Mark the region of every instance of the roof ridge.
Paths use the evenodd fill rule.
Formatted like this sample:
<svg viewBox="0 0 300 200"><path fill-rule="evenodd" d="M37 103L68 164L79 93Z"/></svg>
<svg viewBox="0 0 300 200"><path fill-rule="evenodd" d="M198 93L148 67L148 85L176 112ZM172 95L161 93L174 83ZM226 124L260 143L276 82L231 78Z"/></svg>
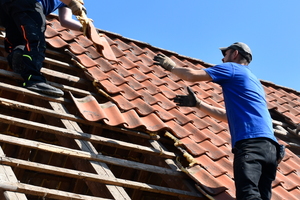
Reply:
<svg viewBox="0 0 300 200"><path fill-rule="evenodd" d="M144 45L151 48L155 48L156 49L167 53L168 54L176 55L177 56L185 59L195 61L193 62L198 62L205 67L211 67L215 65L215 64L208 63L203 61L203 60L187 56L180 54L177 53L177 52L165 49L160 47L154 46L149 43L138 40L123 36L123 35L117 33L102 29L95 27L96 29L97 30L106 34L108 34L114 37L122 38L123 39L131 42L138 43L142 45ZM59 20L57 14L53 14L53 13L49 15L51 15L55 17Z"/></svg>
<svg viewBox="0 0 300 200"><path fill-rule="evenodd" d="M294 90L296 89L291 88L276 84L270 81L264 80L262 80L260 79L261 82L266 85L274 86L278 88L280 88L288 92L292 92L298 95L300 95L300 91Z"/></svg>
<svg viewBox="0 0 300 200"><path fill-rule="evenodd" d="M100 31L111 35L116 37L121 38L128 41L141 44L151 48L154 48L161 51L166 52L169 54L171 54L179 57L184 58L188 60L193 60L194 62L198 62L202 65L206 67L210 67L214 66L214 64L208 63L203 61L203 60L187 56L180 54L177 53L177 52L165 49L160 47L154 46L149 43L138 40L123 36L123 35L109 31L103 29L97 28L96 29Z"/></svg>

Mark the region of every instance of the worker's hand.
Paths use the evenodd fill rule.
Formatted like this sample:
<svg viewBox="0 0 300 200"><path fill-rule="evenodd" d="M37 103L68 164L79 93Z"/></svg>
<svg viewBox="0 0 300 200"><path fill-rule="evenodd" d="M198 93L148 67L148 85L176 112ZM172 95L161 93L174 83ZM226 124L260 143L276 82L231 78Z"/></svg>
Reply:
<svg viewBox="0 0 300 200"><path fill-rule="evenodd" d="M154 63L154 64L162 66L163 68L169 71L170 71L175 68L176 65L174 61L173 61L168 57L164 55L160 54L156 55L158 56L155 56L153 60L158 62L156 63Z"/></svg>
<svg viewBox="0 0 300 200"><path fill-rule="evenodd" d="M178 95L172 100L179 106L186 106L193 107L197 106L197 104L201 105L201 100L198 99L195 94L190 87L187 87L188 93L190 94L186 95Z"/></svg>
<svg viewBox="0 0 300 200"><path fill-rule="evenodd" d="M79 1L75 0L71 0L71 1L68 6L72 11L72 14L77 16L81 16L83 11L84 12L86 13L86 9Z"/></svg>

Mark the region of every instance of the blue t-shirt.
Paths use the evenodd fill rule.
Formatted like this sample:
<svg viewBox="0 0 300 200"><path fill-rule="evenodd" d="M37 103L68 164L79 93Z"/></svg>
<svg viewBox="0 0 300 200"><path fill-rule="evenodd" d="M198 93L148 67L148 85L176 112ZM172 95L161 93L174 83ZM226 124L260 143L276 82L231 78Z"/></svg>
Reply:
<svg viewBox="0 0 300 200"><path fill-rule="evenodd" d="M37 0L37 2L40 2L42 4L44 13L46 16L53 12L57 9L61 7L65 7L66 5L59 0Z"/></svg>
<svg viewBox="0 0 300 200"><path fill-rule="evenodd" d="M276 138L275 138L272 126L272 121L267 105L263 88L260 82L250 70L248 66L242 65L236 63L228 62L210 68L204 69L211 77L215 83L217 83L222 87L227 117L231 136L232 144L233 148L237 141L245 139L261 137L269 138L277 142Z"/></svg>

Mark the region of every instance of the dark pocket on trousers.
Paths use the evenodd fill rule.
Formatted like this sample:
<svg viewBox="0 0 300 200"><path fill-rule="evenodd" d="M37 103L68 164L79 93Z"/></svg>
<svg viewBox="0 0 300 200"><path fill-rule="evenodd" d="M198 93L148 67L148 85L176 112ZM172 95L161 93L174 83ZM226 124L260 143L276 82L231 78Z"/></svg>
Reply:
<svg viewBox="0 0 300 200"><path fill-rule="evenodd" d="M285 146L283 145L278 145L280 144L276 145L277 153L277 163L279 164L281 162L285 155Z"/></svg>

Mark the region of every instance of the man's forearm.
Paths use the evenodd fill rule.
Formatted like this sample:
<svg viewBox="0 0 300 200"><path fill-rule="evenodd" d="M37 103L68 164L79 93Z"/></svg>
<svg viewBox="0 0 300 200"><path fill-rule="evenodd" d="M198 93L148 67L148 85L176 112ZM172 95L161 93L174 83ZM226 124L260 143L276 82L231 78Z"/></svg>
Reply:
<svg viewBox="0 0 300 200"><path fill-rule="evenodd" d="M62 7L58 9L59 16L58 14L60 21L61 25L65 27L73 30L80 31L82 26L80 22L72 18L72 13L70 9L66 7Z"/></svg>
<svg viewBox="0 0 300 200"><path fill-rule="evenodd" d="M202 101L199 101L196 106L197 108L213 117L218 120L222 121L227 122L227 119L226 110L222 108L212 106Z"/></svg>
<svg viewBox="0 0 300 200"><path fill-rule="evenodd" d="M212 79L208 73L205 72L207 71L201 70L196 70L188 68L182 68L184 67L179 68L175 67L176 68L172 69L171 73L175 74L175 75L184 80L192 82L205 81L211 81Z"/></svg>

